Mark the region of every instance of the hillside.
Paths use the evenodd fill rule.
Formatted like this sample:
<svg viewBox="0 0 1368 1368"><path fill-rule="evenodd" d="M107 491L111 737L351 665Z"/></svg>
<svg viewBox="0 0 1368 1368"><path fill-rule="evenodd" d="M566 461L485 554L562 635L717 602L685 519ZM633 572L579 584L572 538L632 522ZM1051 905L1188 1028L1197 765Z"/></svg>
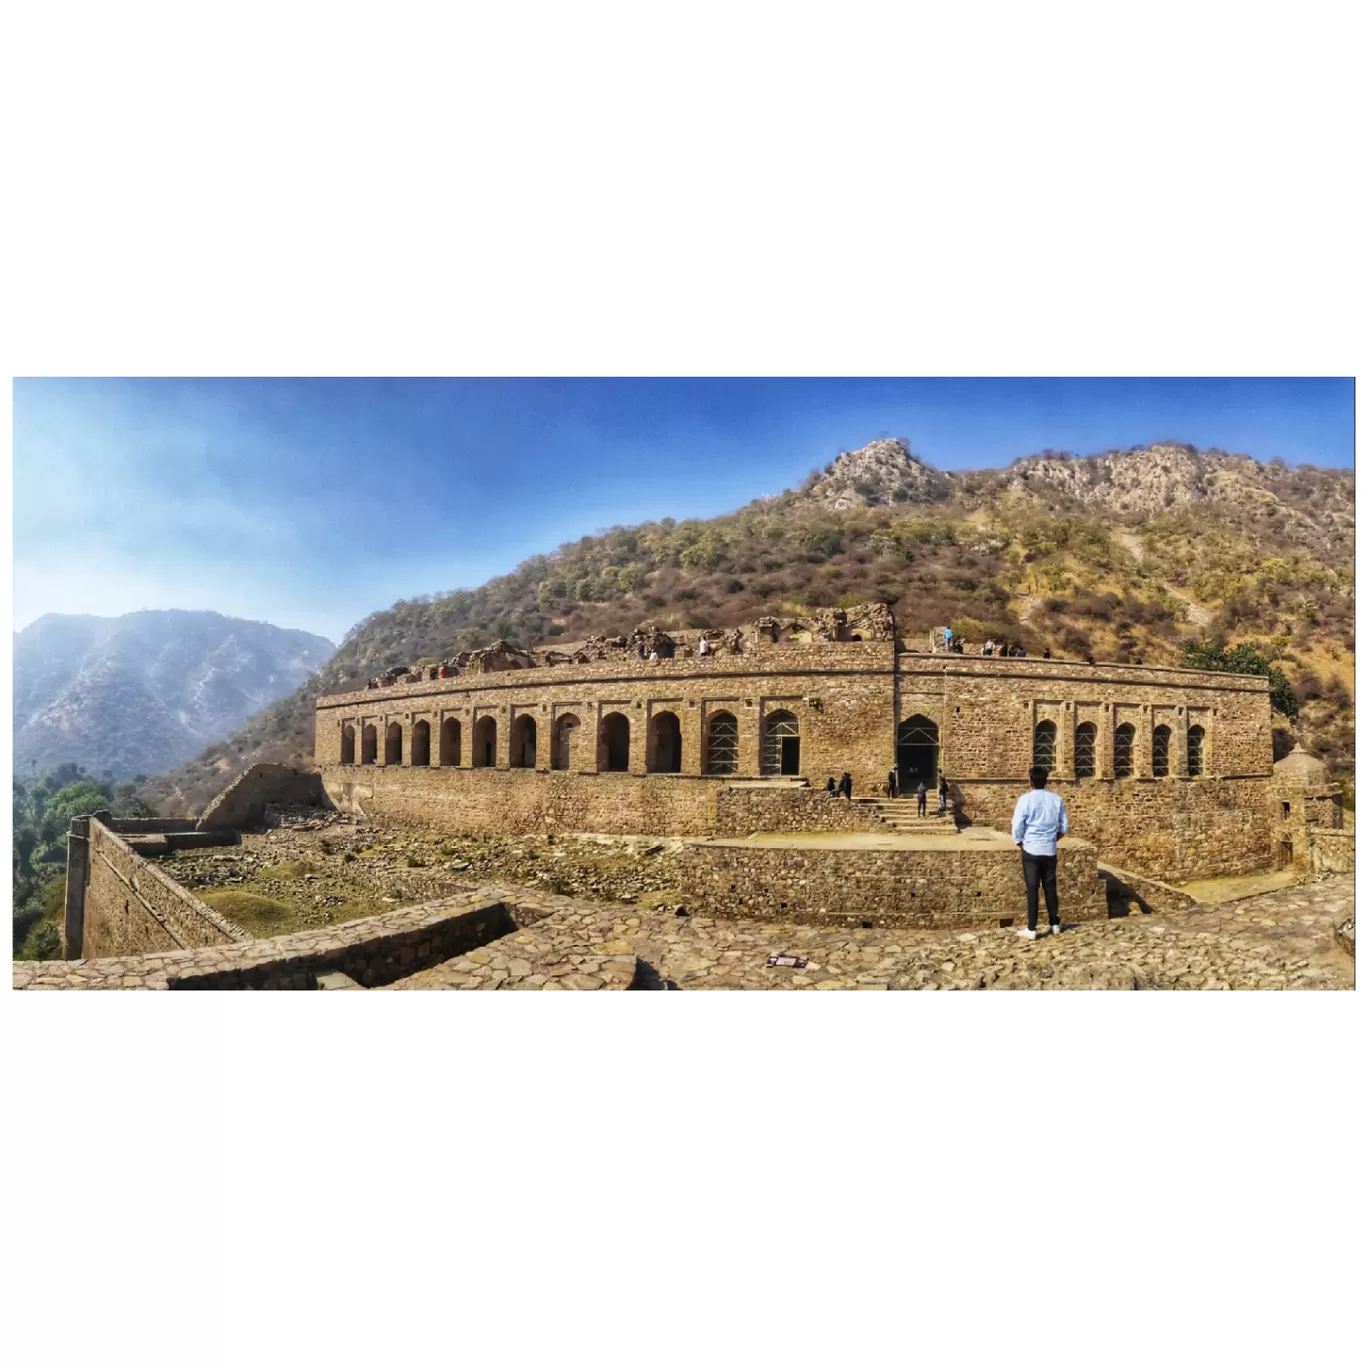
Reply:
<svg viewBox="0 0 1368 1368"><path fill-rule="evenodd" d="M143 792L165 811L197 811L220 786L257 759L306 760L312 745L312 700L423 657L440 658L502 638L531 646L623 633L648 619L663 627L728 626L758 615L876 600L889 603L905 639L919 644L930 627L948 623L970 641L1002 636L1067 657L1176 663L1183 640L1255 640L1278 660L1304 703L1295 735L1343 776L1353 773L1353 472L1273 463L1171 443L1082 457L1047 450L999 471L937 472L900 442L884 440L842 455L800 487L711 520L662 520L582 538L473 590L401 602L358 623L331 661L293 693Z"/></svg>
<svg viewBox="0 0 1368 1368"><path fill-rule="evenodd" d="M114 618L47 614L14 636L14 770L21 775L71 761L121 780L179 765L277 699L291 693L335 653L333 643L312 634L205 612L145 611Z"/></svg>

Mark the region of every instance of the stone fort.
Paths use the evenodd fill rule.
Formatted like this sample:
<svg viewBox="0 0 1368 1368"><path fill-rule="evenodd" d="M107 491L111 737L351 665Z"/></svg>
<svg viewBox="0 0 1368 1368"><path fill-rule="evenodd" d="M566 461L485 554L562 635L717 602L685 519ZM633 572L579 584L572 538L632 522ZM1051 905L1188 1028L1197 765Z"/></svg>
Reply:
<svg viewBox="0 0 1368 1368"><path fill-rule="evenodd" d="M486 835L556 831L730 837L755 833L877 830L888 824L892 803L831 801L823 792L827 779L849 772L857 799L883 797L892 770L904 794L944 772L957 825L1006 830L1030 766L1043 763L1066 802L1073 834L1095 847L1098 858L1152 879L1184 881L1309 862L1307 827L1341 828L1340 796L1308 755L1290 795L1275 770L1268 682L1262 678L1164 667L976 655L907 647L882 604L801 619L764 618L742 629L666 633L648 626L630 638L594 639L568 650L524 651L503 643L419 669L389 672L360 690L318 698L314 753L327 794L339 807L384 820Z"/></svg>

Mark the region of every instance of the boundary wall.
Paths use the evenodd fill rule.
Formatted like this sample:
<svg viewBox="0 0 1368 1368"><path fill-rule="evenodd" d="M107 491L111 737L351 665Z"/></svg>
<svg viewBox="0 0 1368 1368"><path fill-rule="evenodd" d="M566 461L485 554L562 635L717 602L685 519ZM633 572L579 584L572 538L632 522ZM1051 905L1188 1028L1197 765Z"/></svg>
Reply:
<svg viewBox="0 0 1368 1368"><path fill-rule="evenodd" d="M64 941L66 957L72 960L144 955L164 951L226 945L251 940L248 933L188 892L154 864L141 857L120 833L98 815L73 820L68 842L67 894ZM149 824L134 823L143 831Z"/></svg>
<svg viewBox="0 0 1368 1368"><path fill-rule="evenodd" d="M1025 925L1021 853L1010 841L997 835L989 841L965 840L954 848L850 848L797 845L764 845L738 841L700 842L691 848L696 860L696 878L689 905L699 913L720 918L749 918L763 922L888 927L985 929ZM1103 919L1107 916L1106 884L1097 867L1095 848L1084 842L1065 837L1060 843L1057 876L1063 922ZM1042 896L1038 926L1048 923Z"/></svg>

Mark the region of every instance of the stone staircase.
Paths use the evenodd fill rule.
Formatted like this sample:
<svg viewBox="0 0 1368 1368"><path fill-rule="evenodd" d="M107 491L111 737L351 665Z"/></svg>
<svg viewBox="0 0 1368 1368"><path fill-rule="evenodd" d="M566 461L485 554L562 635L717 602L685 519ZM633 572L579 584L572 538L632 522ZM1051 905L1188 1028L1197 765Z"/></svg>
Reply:
<svg viewBox="0 0 1368 1368"><path fill-rule="evenodd" d="M901 834L937 834L954 835L957 830L953 812L948 810L942 816L937 813L938 801L934 795L928 795L927 816L918 816L916 797L891 799L861 798L854 800L861 808L895 831Z"/></svg>

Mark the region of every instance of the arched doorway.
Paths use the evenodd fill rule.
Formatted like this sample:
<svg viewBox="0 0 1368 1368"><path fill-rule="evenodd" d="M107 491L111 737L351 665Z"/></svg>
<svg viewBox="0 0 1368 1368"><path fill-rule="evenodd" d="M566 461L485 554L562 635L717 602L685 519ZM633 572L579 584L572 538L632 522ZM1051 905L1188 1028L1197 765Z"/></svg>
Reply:
<svg viewBox="0 0 1368 1368"><path fill-rule="evenodd" d="M420 721L414 724L411 745L411 765L426 767L430 765L430 724L426 721Z"/></svg>
<svg viewBox="0 0 1368 1368"><path fill-rule="evenodd" d="M551 755L551 769L556 770L570 770L576 732L580 725L579 718L572 714L565 714L557 719L553 728Z"/></svg>
<svg viewBox="0 0 1368 1368"><path fill-rule="evenodd" d="M1155 727L1152 734L1152 775L1156 778L1168 777L1169 773L1171 730L1167 725L1162 724Z"/></svg>
<svg viewBox="0 0 1368 1368"><path fill-rule="evenodd" d="M767 775L796 775L800 773L800 741L798 720L794 714L786 710L779 710L766 715L763 729L761 755L761 773Z"/></svg>
<svg viewBox="0 0 1368 1368"><path fill-rule="evenodd" d="M1075 777L1079 779L1095 777L1096 765L1096 726L1090 722L1085 722L1078 725L1075 730Z"/></svg>
<svg viewBox="0 0 1368 1368"><path fill-rule="evenodd" d="M372 765L376 763L377 755L377 733L375 725L367 724L363 727L362 738L362 747L361 764L366 765Z"/></svg>
<svg viewBox="0 0 1368 1368"><path fill-rule="evenodd" d="M493 716L484 716L476 722L473 733L473 744L471 762L472 767L494 767L496 763L497 723Z"/></svg>
<svg viewBox="0 0 1368 1368"><path fill-rule="evenodd" d="M351 724L344 724L342 731L340 764L351 765L355 763L355 730Z"/></svg>
<svg viewBox="0 0 1368 1368"><path fill-rule="evenodd" d="M1117 779L1129 778L1133 776L1133 750L1135 730L1131 723L1124 723L1116 728L1114 739L1114 772Z"/></svg>
<svg viewBox="0 0 1368 1368"><path fill-rule="evenodd" d="M396 722L388 725L386 734L385 765L402 765L402 727Z"/></svg>
<svg viewBox="0 0 1368 1368"><path fill-rule="evenodd" d="M536 723L533 717L523 714L516 719L511 730L510 759L510 768L536 768Z"/></svg>
<svg viewBox="0 0 1368 1368"><path fill-rule="evenodd" d="M1045 720L1037 723L1034 734L1033 755L1033 767L1041 767L1052 773L1056 767L1056 750L1057 728L1053 721Z"/></svg>
<svg viewBox="0 0 1368 1368"><path fill-rule="evenodd" d="M669 710L652 715L648 730L647 747L647 770L653 773L677 773L681 772L682 752L681 730L678 716Z"/></svg>
<svg viewBox="0 0 1368 1368"><path fill-rule="evenodd" d="M458 719L449 717L443 721L441 728L439 761L442 766L459 766L460 760L461 726Z"/></svg>
<svg viewBox="0 0 1368 1368"><path fill-rule="evenodd" d="M1202 727L1195 724L1189 727L1187 735L1187 772L1190 777L1201 777L1205 771L1205 733Z"/></svg>
<svg viewBox="0 0 1368 1368"><path fill-rule="evenodd" d="M728 711L721 711L711 715L709 719L706 746L705 769L708 775L726 775L736 773L738 768L738 729L736 717Z"/></svg>
<svg viewBox="0 0 1368 1368"><path fill-rule="evenodd" d="M897 735L897 764L900 793L910 793L923 779L929 789L936 787L939 771L939 734L937 724L923 715L915 715L899 724Z"/></svg>
<svg viewBox="0 0 1368 1368"><path fill-rule="evenodd" d="M599 770L612 772L626 772L629 766L630 724L622 713L614 712L603 716L600 728L599 753Z"/></svg>

